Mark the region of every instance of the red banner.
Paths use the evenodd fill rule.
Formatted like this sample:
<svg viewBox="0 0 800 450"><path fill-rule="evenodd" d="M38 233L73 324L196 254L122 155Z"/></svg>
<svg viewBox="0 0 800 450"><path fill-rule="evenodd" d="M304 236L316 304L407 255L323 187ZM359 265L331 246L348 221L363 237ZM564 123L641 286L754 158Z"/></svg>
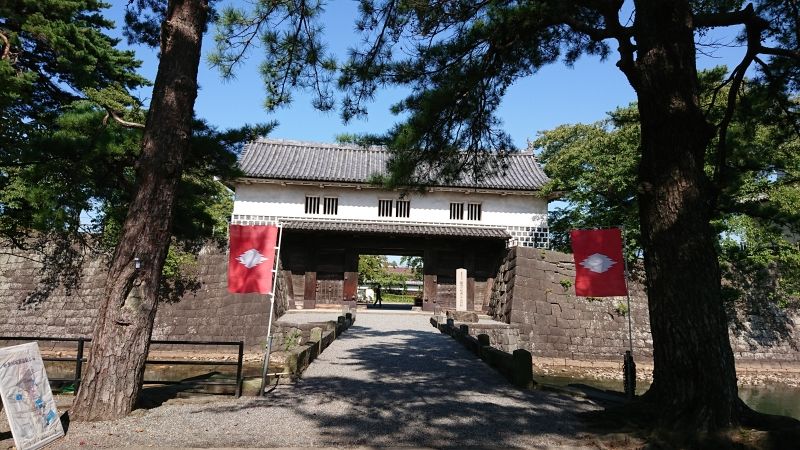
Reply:
<svg viewBox="0 0 800 450"><path fill-rule="evenodd" d="M269 294L272 289L272 271L275 265L275 249L277 244L278 228L274 226L252 226L230 225L230 247L228 270L228 291L232 293L254 293Z"/></svg>
<svg viewBox="0 0 800 450"><path fill-rule="evenodd" d="M596 297L621 296L627 295L622 247L622 241L620 228L597 230L574 230L570 232L576 271L575 291L577 296Z"/></svg>

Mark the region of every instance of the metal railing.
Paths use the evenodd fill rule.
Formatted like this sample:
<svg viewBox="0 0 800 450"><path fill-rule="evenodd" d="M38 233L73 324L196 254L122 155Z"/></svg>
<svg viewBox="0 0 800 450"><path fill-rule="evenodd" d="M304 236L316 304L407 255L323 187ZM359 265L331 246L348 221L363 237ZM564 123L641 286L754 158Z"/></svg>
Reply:
<svg viewBox="0 0 800 450"><path fill-rule="evenodd" d="M226 381L184 380L145 380L142 384L154 384L175 385L180 384L203 385L235 385L235 397L240 397L242 388L243 356L244 341L209 341L151 340L149 344L179 345L237 346L238 350L237 361L199 360L147 359L145 364L177 365L236 366L236 382ZM88 359L83 355L86 342L91 342L91 338L60 338L36 336L0 336L0 341L28 341L61 342L77 342L76 356L72 357L43 357L42 360L46 362L75 362L74 378L47 378L52 382L73 382L77 391L81 380L83 365Z"/></svg>

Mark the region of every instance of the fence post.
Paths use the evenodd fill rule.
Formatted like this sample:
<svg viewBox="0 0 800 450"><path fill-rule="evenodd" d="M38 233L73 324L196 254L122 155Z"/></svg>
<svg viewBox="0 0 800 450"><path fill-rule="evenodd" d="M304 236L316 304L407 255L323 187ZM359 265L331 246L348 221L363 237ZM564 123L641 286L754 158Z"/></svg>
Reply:
<svg viewBox="0 0 800 450"><path fill-rule="evenodd" d="M238 356L237 365L236 384L235 397L238 398L241 396L242 384L243 357L243 341L240 340L238 344Z"/></svg>
<svg viewBox="0 0 800 450"><path fill-rule="evenodd" d="M77 393L78 388L82 377L82 367L84 348L84 338L78 338L78 342L74 382L75 386L75 392Z"/></svg>
<svg viewBox="0 0 800 450"><path fill-rule="evenodd" d="M487 351L484 350L484 347L490 347L490 337L486 334L477 334L478 346L477 355L482 359L486 360L486 355Z"/></svg>
<svg viewBox="0 0 800 450"><path fill-rule="evenodd" d="M517 387L524 388L529 388L533 381L532 356L530 352L524 349L518 349L513 351L512 368L512 381Z"/></svg>
<svg viewBox="0 0 800 450"><path fill-rule="evenodd" d="M624 390L627 398L632 399L635 397L636 383L636 366L630 351L629 350L625 352L623 368L623 376Z"/></svg>

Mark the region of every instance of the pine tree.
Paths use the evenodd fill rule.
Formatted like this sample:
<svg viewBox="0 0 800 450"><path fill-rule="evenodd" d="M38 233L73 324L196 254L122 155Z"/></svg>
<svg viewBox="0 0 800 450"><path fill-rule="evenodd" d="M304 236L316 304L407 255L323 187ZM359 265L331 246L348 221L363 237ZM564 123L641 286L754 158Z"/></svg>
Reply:
<svg viewBox="0 0 800 450"><path fill-rule="evenodd" d="M57 229L75 230L79 226L81 209L87 206L63 185L73 177L86 174L84 168L93 150L78 144L66 132L56 136L57 131L73 126L80 127L88 112L86 104L75 104L93 95L109 105L114 97L118 106L124 103L125 109L136 105L127 91L148 84L136 71L140 64L131 51L121 51L114 47L119 42L105 34L114 24L103 18L101 12L105 5L95 1L21 1L0 3L0 212L0 241L3 245L21 248L30 247L32 232L47 233ZM63 167L62 176L54 176L48 168ZM121 118L122 111L118 110L113 113Z"/></svg>
<svg viewBox="0 0 800 450"><path fill-rule="evenodd" d="M755 63L776 92L797 90L800 49L797 32L799 17L796 2L762 1L741 8L739 1L635 0L629 12L621 0L486 2L458 1L433 3L397 0L363 1L358 27L365 32L369 45L355 49L340 81L350 92L344 103L344 118L363 115L363 100L371 98L381 85L408 85L413 92L394 108L409 117L393 130L392 184L430 184L430 176L456 178L465 172L480 174L487 164L502 171L502 155L512 150L510 139L501 129L495 113L508 87L519 78L535 74L539 68L563 58L568 65L584 53L610 57L614 43L616 63L636 93L641 134L637 189L654 352L654 382L642 400L653 405L657 423L699 431L715 430L743 423L754 416L737 396L736 376L721 293L716 234L710 222L720 197L719 190L728 175L729 155L726 138L746 70ZM700 103L695 37L711 27L740 26L746 54L726 80L731 92L722 118L713 122ZM714 170L710 177L705 171L706 152L715 137ZM421 165L438 169L421 173L415 169ZM796 105L786 105L787 114L796 114Z"/></svg>

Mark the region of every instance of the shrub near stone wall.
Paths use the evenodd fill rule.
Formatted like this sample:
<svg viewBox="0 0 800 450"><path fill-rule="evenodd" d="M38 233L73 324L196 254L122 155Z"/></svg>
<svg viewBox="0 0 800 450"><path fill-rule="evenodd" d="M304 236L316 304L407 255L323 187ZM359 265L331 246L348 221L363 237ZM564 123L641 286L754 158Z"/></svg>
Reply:
<svg viewBox="0 0 800 450"><path fill-rule="evenodd" d="M539 249L516 247L510 249L501 265L491 296L489 313L494 319L518 327L520 331L520 347L530 350L534 356L589 361L607 359L620 360L628 346L628 313L632 318L634 352L638 357L652 358L652 339L650 332L647 298L642 285L631 283L631 311L627 310L626 297L597 299L576 297L573 284L575 273L572 255ZM772 318L752 313L742 313L731 325L731 343L738 361L762 360L800 362L800 318L794 313L783 311L771 311ZM774 316L779 318L780 333L776 332Z"/></svg>

